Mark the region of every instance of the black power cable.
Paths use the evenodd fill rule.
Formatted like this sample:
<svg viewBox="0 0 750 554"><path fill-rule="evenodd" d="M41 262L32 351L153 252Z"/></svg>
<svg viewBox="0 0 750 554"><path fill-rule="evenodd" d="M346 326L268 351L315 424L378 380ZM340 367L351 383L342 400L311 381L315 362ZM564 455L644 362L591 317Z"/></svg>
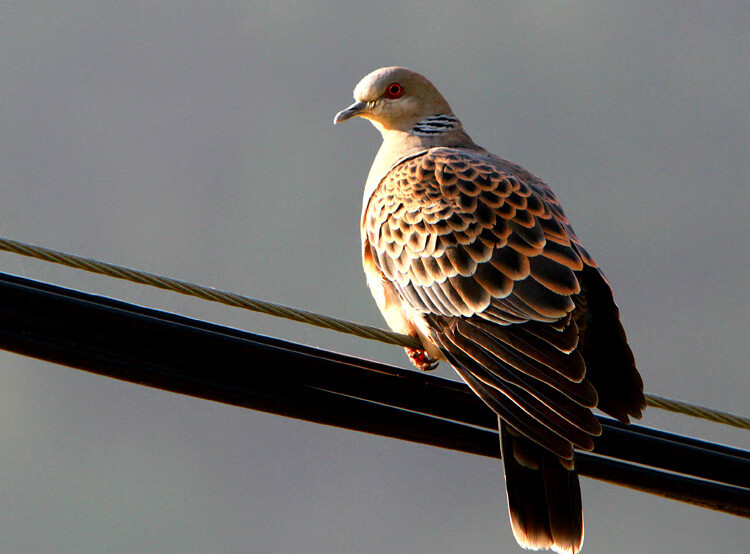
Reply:
<svg viewBox="0 0 750 554"><path fill-rule="evenodd" d="M18 353L152 387L281 415L499 458L495 417L465 385L433 376L245 332L0 273L0 347ZM577 465L581 474L647 492L750 518L750 452L637 426L626 426L606 418L600 418L604 429L593 453L576 453Z"/></svg>

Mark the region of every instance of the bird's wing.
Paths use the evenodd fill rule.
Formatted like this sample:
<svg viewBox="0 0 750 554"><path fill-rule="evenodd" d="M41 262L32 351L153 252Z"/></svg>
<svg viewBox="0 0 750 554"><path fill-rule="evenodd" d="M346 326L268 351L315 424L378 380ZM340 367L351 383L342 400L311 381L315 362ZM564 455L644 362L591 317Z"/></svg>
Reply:
<svg viewBox="0 0 750 554"><path fill-rule="evenodd" d="M595 263L582 248L552 192L543 182L521 168L480 151L435 147L420 156L407 160L391 170L371 195L363 218L365 246L384 278L392 283L405 305L421 313L429 325L432 339L469 386L515 429L564 458L572 458L572 444L588 450L594 445L590 436L600 434L600 426L589 409L597 405L597 392L585 376L586 366L577 348L579 338L575 310L581 287L577 274L585 265L595 269Z"/></svg>

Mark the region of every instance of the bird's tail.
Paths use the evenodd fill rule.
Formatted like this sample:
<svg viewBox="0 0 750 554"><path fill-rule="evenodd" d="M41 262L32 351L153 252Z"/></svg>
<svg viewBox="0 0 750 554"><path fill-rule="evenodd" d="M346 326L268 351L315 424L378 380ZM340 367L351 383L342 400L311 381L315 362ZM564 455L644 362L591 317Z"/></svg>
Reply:
<svg viewBox="0 0 750 554"><path fill-rule="evenodd" d="M528 439L522 436L501 419L499 425L502 456L504 466L508 505L513 533L517 541L522 547L533 550L549 549L566 554L575 554L580 551L583 540L583 518L580 485L573 461L562 459Z"/></svg>

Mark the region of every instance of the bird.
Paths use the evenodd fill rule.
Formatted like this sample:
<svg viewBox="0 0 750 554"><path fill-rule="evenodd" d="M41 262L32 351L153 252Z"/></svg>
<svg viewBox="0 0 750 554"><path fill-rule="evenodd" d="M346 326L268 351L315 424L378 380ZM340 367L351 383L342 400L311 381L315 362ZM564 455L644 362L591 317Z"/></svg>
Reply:
<svg viewBox="0 0 750 554"><path fill-rule="evenodd" d="M640 418L646 406L642 383L607 279L576 235L550 187L529 170L497 156L475 143L435 86L422 74L397 66L378 69L363 77L354 90L355 103L335 115L334 125L358 116L367 119L380 131L383 140L366 180L361 217L362 260L369 289L391 330L417 338L422 347L405 349L410 360L419 370L430 371L444 359L497 416L511 527L519 546L532 550L549 549L565 554L579 552L583 542L583 510L573 448L591 451L602 427L592 411L594 407L624 423Z"/></svg>

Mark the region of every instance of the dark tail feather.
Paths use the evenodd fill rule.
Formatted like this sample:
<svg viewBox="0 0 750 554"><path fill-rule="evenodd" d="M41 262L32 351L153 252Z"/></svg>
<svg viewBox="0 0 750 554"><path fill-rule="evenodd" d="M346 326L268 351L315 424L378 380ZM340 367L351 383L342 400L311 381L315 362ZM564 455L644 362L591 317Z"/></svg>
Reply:
<svg viewBox="0 0 750 554"><path fill-rule="evenodd" d="M516 432L502 420L499 419L500 441L505 474L508 505L513 532L518 543L524 548L536 550L550 548L557 552L568 554L579 553L583 540L583 516L579 480L572 461L562 459Z"/></svg>

